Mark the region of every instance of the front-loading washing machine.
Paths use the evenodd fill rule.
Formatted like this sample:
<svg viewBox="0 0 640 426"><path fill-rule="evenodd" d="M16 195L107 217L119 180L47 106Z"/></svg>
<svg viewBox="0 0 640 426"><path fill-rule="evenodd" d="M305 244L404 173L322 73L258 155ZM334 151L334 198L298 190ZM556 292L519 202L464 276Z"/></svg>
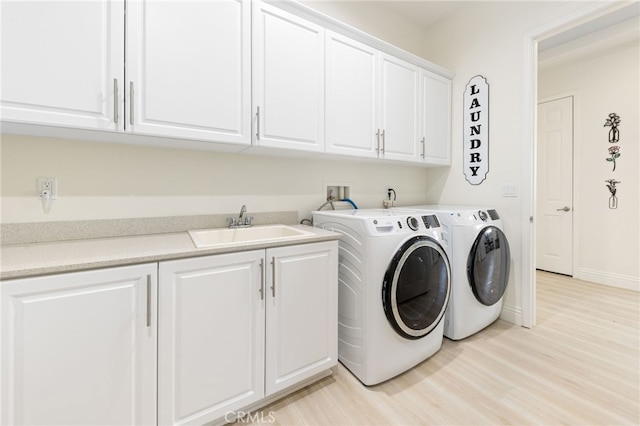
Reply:
<svg viewBox="0 0 640 426"><path fill-rule="evenodd" d="M472 207L450 206L435 206L398 207L394 210L408 214L415 213L422 214L427 213L436 214L441 223L442 234L441 239L451 263L452 292L444 323L444 336L450 339L459 340L468 337L485 328L499 318L502 308L502 302L509 278L511 258L509 244L502 228L502 222L496 210Z"/></svg>
<svg viewBox="0 0 640 426"><path fill-rule="evenodd" d="M378 209L313 211L313 225L343 234L339 242L339 279L338 358L364 385L373 385L389 379L408 370L436 353L442 345L444 324L443 320L451 289L449 258L439 241L440 224L435 214L420 214Z"/></svg>

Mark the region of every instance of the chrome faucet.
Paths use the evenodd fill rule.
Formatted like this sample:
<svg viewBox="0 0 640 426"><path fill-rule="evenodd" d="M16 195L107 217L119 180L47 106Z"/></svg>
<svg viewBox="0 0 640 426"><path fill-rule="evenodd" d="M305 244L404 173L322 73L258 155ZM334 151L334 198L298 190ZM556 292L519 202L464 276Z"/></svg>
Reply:
<svg viewBox="0 0 640 426"><path fill-rule="evenodd" d="M229 224L229 228L233 228L248 227L252 226L253 217L249 216L244 217L247 210L246 205L243 205L241 209L238 217L230 217L226 219Z"/></svg>

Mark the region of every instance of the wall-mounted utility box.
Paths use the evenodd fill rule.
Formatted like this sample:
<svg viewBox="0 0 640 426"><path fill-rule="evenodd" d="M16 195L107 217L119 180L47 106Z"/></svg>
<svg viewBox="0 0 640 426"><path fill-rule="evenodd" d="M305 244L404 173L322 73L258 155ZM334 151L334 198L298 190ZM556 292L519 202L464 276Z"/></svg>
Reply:
<svg viewBox="0 0 640 426"><path fill-rule="evenodd" d="M327 201L332 200L341 200L350 198L350 184L340 183L324 183L324 195Z"/></svg>

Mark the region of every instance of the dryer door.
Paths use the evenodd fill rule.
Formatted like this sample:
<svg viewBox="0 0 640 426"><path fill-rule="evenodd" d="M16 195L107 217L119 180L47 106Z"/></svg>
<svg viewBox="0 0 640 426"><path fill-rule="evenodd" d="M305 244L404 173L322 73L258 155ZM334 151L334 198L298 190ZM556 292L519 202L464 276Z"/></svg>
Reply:
<svg viewBox="0 0 640 426"><path fill-rule="evenodd" d="M441 246L436 240L425 236L420 236L411 239L402 245L393 258L385 274L382 290L383 305L386 317L396 332L403 337L409 339L418 339L427 335L438 325L444 315L450 292L450 268L448 259Z"/></svg>
<svg viewBox="0 0 640 426"><path fill-rule="evenodd" d="M494 226L489 226L482 229L473 243L467 262L467 271L468 281L477 300L484 305L491 306L498 302L503 296L507 286L510 268L510 249L505 234L498 228Z"/></svg>

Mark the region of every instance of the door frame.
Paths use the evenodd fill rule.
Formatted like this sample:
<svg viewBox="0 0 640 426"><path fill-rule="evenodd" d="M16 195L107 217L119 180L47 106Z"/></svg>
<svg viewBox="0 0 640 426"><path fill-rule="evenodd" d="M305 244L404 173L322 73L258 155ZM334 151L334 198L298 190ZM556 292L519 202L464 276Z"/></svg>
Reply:
<svg viewBox="0 0 640 426"><path fill-rule="evenodd" d="M571 276L574 277L578 258L579 239L578 228L580 209L576 210L574 206L578 205L579 197L579 180L577 178L580 165L578 161L579 155L579 147L576 141L580 140L580 129L575 124L580 116L579 111L579 92L575 91L571 91L547 97L538 99L536 105L536 111L540 103L550 102L569 97L572 97L572 132L573 136L572 145L572 197L572 212L573 216L572 225L572 255ZM538 196L538 190L537 186L534 193L535 205L537 208ZM539 164L536 157L535 172L536 180ZM537 153L537 134L536 134L535 147ZM533 239L537 239L536 233ZM534 262L534 269L537 265ZM536 130L537 128L537 118L536 120Z"/></svg>
<svg viewBox="0 0 640 426"><path fill-rule="evenodd" d="M522 256L520 299L521 312L520 317L522 327L531 328L536 325L535 236L536 187L537 147L537 79L538 45L539 41L546 39L611 13L630 4L627 0L618 2L600 2L584 4L582 11L575 11L569 16L565 16L527 32L523 38L523 85L522 126L523 154L522 158L523 182L521 219L523 224L521 252Z"/></svg>

